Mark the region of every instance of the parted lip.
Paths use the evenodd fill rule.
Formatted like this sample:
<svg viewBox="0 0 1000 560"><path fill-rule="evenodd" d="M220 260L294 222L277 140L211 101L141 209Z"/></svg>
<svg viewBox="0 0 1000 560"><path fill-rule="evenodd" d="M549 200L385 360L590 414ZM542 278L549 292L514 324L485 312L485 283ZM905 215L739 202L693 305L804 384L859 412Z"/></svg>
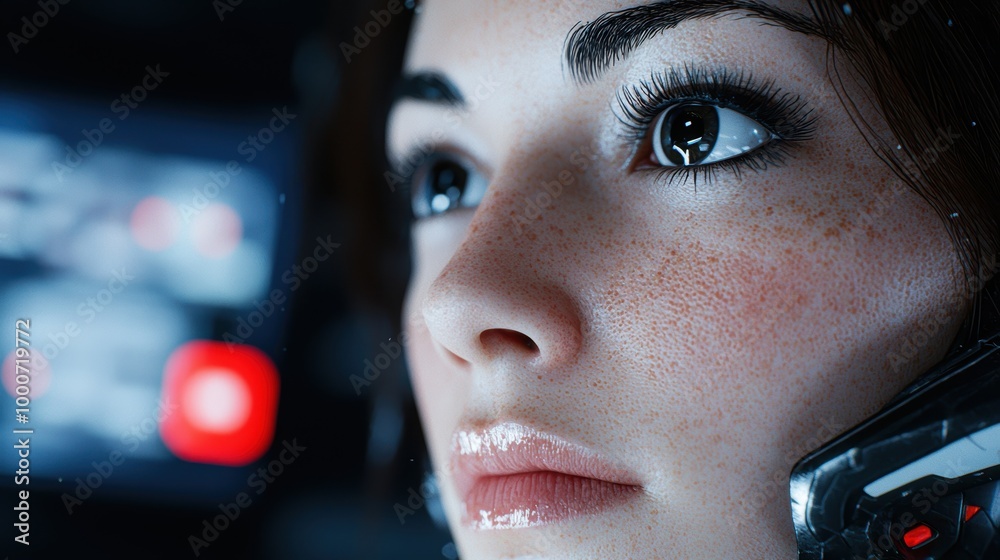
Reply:
<svg viewBox="0 0 1000 560"><path fill-rule="evenodd" d="M474 503L481 505L484 485L490 487L517 479L524 480L522 475L547 474L565 475L592 482L591 487L604 488L599 492L589 491L583 494L562 495L561 499L595 501L603 494L629 494L642 488L641 480L632 472L586 447L514 422L501 422L484 429L459 429L454 433L452 445L452 468L459 497L469 506ZM533 507L535 495L521 491L499 497L487 491L499 509L517 508L520 502L527 502L527 507ZM587 508L574 508L581 511Z"/></svg>
<svg viewBox="0 0 1000 560"><path fill-rule="evenodd" d="M516 422L502 422L481 430L458 430L454 433L452 452L454 472L457 480L470 483L481 477L549 471L636 487L641 484L638 477L623 467L614 464L597 453L583 446L574 444L554 435L542 432Z"/></svg>

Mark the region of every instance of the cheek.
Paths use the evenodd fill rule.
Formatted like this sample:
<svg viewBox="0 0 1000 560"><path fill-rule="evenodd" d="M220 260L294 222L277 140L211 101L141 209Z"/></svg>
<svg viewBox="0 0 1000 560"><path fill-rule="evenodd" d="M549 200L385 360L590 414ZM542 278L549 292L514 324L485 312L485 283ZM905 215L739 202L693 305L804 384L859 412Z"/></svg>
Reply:
<svg viewBox="0 0 1000 560"><path fill-rule="evenodd" d="M663 378L675 368L659 367L661 381L681 392L697 384L700 389L771 401L778 409L790 407L788 396L798 395L797 401L815 399L845 405L850 400L863 406L847 407L866 413L921 369L928 358L935 357L957 328L957 310L953 306L958 268L953 249L938 219L914 193L900 194L894 214L883 216L877 225L858 218L861 212L850 206L838 208L819 199L787 216L755 226L708 228L709 234L691 232L687 243L642 280L631 279L612 287L612 293L642 294L634 301L632 319L618 321L643 340L657 341L666 354L697 362L701 367ZM891 355L908 333L921 330L930 322L941 326L905 368L892 368ZM624 262L617 270L636 270ZM749 224L751 211L740 211Z"/></svg>
<svg viewBox="0 0 1000 560"><path fill-rule="evenodd" d="M690 487L727 487L734 501L754 500L753 512L769 503L775 529L785 521L776 517L786 506L786 478L795 460L869 415L942 356L960 321L955 301L959 268L952 245L940 220L915 193L898 189L883 172L879 182L831 174L831 184L797 189L794 201L787 185L810 185L803 177L787 177L781 192L765 193L766 204L751 203L729 207L725 218L674 219L690 225L657 233L654 216L621 224L617 247L630 248L602 258L601 271L612 271L594 279L599 294L594 303L594 334L590 342L618 359L610 362L620 387L634 398L621 412L650 436L640 442L663 467ZM871 210L883 192L895 193L884 211ZM843 185L855 185L853 192L834 199L819 193L848 190ZM928 333L919 344L904 348L915 333ZM746 502L733 511L748 511Z"/></svg>

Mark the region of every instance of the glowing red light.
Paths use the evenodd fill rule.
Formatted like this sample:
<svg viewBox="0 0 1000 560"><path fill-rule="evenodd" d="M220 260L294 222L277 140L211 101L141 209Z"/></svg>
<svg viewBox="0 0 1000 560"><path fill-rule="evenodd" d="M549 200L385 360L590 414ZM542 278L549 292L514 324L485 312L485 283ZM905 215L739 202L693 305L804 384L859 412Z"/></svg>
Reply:
<svg viewBox="0 0 1000 560"><path fill-rule="evenodd" d="M170 356L166 366L163 391L165 401L179 403L179 413L168 416L160 425L160 433L165 444L176 456L187 461L235 466L244 465L260 457L272 443L277 409L279 383L276 369L268 357L254 347L209 341L195 341L183 345Z"/></svg>
<svg viewBox="0 0 1000 560"><path fill-rule="evenodd" d="M133 238L138 245L150 251L161 251L167 249L176 241L180 227L180 218L177 210L173 204L161 197L149 196L140 201L133 210L130 219L130 231Z"/></svg>
<svg viewBox="0 0 1000 560"><path fill-rule="evenodd" d="M931 528L926 525L921 524L906 532L903 536L903 540L905 545L910 548L915 548L927 542L933 538L933 532Z"/></svg>
<svg viewBox="0 0 1000 560"><path fill-rule="evenodd" d="M968 521L977 513L981 510L981 506L967 505L965 508L964 521Z"/></svg>
<svg viewBox="0 0 1000 560"><path fill-rule="evenodd" d="M199 372L188 381L181 402L185 413L194 425L205 431L221 433L229 433L238 429L244 424L251 411L251 398L249 389L239 373L226 369L206 369Z"/></svg>

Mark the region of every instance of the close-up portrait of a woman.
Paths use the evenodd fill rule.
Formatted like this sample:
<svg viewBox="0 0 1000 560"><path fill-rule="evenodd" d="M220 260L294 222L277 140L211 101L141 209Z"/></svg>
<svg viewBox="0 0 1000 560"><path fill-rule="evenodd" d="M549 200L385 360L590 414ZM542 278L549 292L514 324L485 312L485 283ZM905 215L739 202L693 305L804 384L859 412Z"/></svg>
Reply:
<svg viewBox="0 0 1000 560"><path fill-rule="evenodd" d="M798 459L866 418L946 355L996 259L998 232L997 55L1000 7L993 2L833 2L817 1L513 2L429 0L418 5L396 101L388 120L387 153L412 197L412 270L404 307L405 346L421 420L449 524L463 558L797 558L788 492L789 474Z"/></svg>
<svg viewBox="0 0 1000 560"><path fill-rule="evenodd" d="M1000 0L108 0L8 0L0 10L0 194L0 342L0 492L10 520L0 557L125 560L1000 560Z"/></svg>

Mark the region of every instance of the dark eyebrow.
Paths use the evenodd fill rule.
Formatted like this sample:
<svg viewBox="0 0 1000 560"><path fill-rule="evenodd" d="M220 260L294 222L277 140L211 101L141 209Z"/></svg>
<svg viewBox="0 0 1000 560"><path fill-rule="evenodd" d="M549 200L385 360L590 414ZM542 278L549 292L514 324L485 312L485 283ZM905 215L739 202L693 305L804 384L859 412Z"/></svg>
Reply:
<svg viewBox="0 0 1000 560"><path fill-rule="evenodd" d="M465 106L465 100L456 86L445 76L436 72L420 72L403 76L397 84L393 96L392 105L404 99L409 99L450 106Z"/></svg>
<svg viewBox="0 0 1000 560"><path fill-rule="evenodd" d="M746 18L758 18L766 24L776 24L796 32L826 37L828 32L818 23L809 17L780 9L757 0L668 0L603 14L592 22L576 24L566 38L565 59L573 79L579 84L591 82L599 78L601 74L617 62L627 57L644 42L665 30L675 27L682 22L693 19L717 17L733 11L747 12Z"/></svg>

